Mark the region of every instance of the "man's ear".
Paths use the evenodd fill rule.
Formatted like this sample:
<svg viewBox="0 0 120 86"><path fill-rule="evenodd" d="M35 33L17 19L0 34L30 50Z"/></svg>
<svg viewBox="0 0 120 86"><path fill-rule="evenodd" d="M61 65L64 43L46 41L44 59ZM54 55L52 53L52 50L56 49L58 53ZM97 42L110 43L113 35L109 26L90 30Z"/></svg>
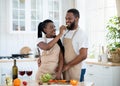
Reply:
<svg viewBox="0 0 120 86"><path fill-rule="evenodd" d="M76 21L79 21L79 17L76 17Z"/></svg>

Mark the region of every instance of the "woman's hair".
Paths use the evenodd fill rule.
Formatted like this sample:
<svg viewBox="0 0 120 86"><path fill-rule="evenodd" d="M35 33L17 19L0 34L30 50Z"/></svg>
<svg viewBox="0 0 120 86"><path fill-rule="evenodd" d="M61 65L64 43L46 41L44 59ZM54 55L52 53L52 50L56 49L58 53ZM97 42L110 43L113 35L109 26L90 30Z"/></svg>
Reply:
<svg viewBox="0 0 120 86"><path fill-rule="evenodd" d="M38 38L42 37L42 32L46 34L44 31L44 29L47 25L49 23L53 23L53 21L48 19L44 20L44 21L39 23L38 28Z"/></svg>
<svg viewBox="0 0 120 86"><path fill-rule="evenodd" d="M53 21L49 19L45 20L44 21L39 23L38 28L38 38L42 37L42 32L46 34L44 31L44 29L47 25L49 23L53 23ZM57 41L57 43L64 54L64 48L60 39Z"/></svg>

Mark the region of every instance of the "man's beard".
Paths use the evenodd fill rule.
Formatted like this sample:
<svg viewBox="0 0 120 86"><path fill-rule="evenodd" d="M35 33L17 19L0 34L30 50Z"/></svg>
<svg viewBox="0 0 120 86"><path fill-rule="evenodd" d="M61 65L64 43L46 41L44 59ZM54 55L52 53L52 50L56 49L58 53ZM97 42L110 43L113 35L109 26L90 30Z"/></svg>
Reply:
<svg viewBox="0 0 120 86"><path fill-rule="evenodd" d="M70 26L67 27L68 30L73 30L75 26L75 21L71 23Z"/></svg>

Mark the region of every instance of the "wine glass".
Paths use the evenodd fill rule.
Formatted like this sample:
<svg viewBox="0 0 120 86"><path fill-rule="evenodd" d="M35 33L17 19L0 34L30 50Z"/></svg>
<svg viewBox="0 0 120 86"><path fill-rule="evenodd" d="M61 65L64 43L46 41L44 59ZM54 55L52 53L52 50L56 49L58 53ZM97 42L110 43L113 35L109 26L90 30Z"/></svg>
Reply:
<svg viewBox="0 0 120 86"><path fill-rule="evenodd" d="M25 73L25 71L23 70L19 70L19 75L23 76Z"/></svg>
<svg viewBox="0 0 120 86"><path fill-rule="evenodd" d="M27 70L26 72L27 76L31 76L32 74L32 70Z"/></svg>
<svg viewBox="0 0 120 86"><path fill-rule="evenodd" d="M25 72L28 77L28 82L30 82L32 74L33 73L32 68L28 67Z"/></svg>
<svg viewBox="0 0 120 86"><path fill-rule="evenodd" d="M21 70L20 68L18 72L21 77L21 79L24 79L22 78L25 74L25 71L22 67Z"/></svg>

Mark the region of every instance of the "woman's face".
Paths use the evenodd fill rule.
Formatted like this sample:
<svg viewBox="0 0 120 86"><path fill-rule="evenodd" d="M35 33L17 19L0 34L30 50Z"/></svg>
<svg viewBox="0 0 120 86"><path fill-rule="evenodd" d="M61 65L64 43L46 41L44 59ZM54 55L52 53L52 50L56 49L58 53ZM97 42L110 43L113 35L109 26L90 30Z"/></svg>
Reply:
<svg viewBox="0 0 120 86"><path fill-rule="evenodd" d="M51 38L55 36L56 35L55 30L56 32L54 23L50 22L51 23L48 23L44 29L45 33L46 33L46 37Z"/></svg>

